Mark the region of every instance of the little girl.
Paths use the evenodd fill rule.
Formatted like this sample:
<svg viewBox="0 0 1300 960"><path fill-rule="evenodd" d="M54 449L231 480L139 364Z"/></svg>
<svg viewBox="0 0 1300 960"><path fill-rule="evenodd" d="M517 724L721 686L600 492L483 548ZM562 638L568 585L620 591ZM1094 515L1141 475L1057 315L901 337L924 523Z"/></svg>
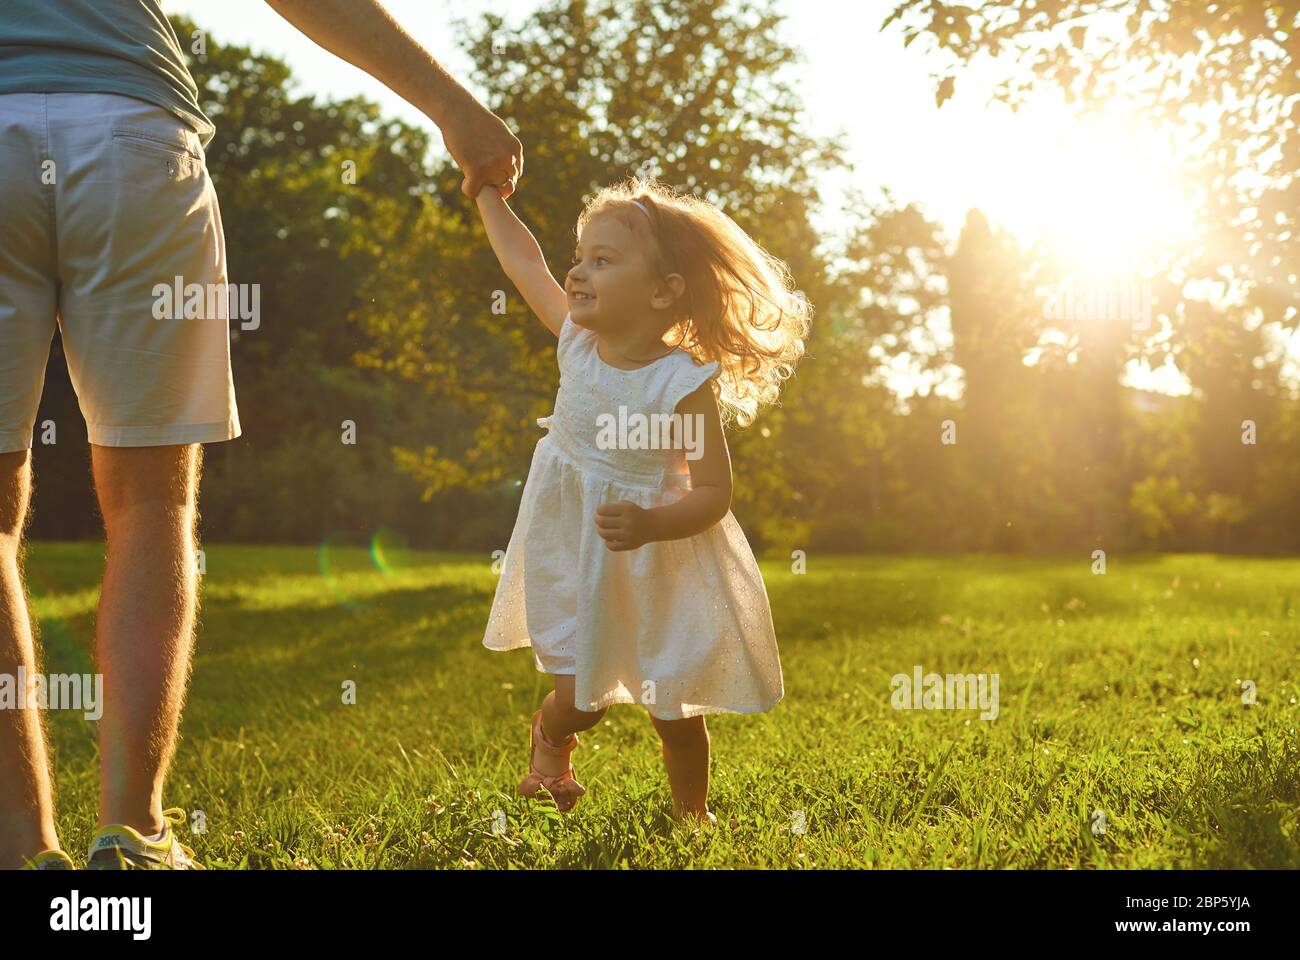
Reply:
<svg viewBox="0 0 1300 960"><path fill-rule="evenodd" d="M673 815L717 822L707 807L709 741L704 714L766 712L783 697L783 680L765 586L745 536L730 511L732 479L722 420L749 425L761 405L774 402L801 355L812 310L785 269L712 204L650 181L633 180L599 191L578 219L576 252L563 289L553 279L535 240L492 185L482 189L476 200L494 252L531 308L558 339L559 388L552 416L537 421L549 431L537 443L483 643L496 651L531 645L538 670L554 675L554 688L532 719L530 771L517 788L526 797L545 789L565 812L585 793L568 759L582 732L597 724L611 703L643 703L662 739L664 760L674 800Z"/></svg>

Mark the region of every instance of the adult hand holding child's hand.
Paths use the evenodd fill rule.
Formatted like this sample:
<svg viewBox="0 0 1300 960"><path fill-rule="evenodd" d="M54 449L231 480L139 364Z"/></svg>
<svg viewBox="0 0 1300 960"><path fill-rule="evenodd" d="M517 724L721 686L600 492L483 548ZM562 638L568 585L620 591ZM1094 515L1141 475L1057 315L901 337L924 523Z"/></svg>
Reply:
<svg viewBox="0 0 1300 960"><path fill-rule="evenodd" d="M454 111L450 112L440 125L445 144L464 176L461 187L463 193L473 200L485 185L498 186L503 199L510 198L523 171L522 146L503 121L468 94Z"/></svg>

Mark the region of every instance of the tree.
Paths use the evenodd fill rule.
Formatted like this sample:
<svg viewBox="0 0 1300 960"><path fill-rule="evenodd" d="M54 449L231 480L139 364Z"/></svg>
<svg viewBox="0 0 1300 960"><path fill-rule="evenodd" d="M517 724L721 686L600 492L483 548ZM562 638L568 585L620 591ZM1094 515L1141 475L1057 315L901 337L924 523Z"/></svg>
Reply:
<svg viewBox="0 0 1300 960"><path fill-rule="evenodd" d="M797 54L782 38L781 19L769 5L726 0L640 1L594 0L545 4L515 31L494 13L461 31L489 106L511 125L526 147L526 174L510 204L533 231L558 276L574 245L574 226L586 194L637 172L700 194L718 204L761 244L789 263L801 287L815 304L828 288L809 215L818 200L815 176L838 159L838 143L817 141L801 130L802 106L782 75ZM499 490L514 497L539 433L532 420L548 412L556 381L553 338L532 318L495 261L471 205L459 193L455 172L444 167L437 176L440 231L422 229L411 245L379 264L357 316L373 338L366 362L417 382L444 424L427 444L400 450L401 463L419 479L428 495L449 489ZM762 455L762 432L751 428L732 447L737 459ZM399 283L418 261L426 270L427 284ZM506 295L507 311L493 312L500 291Z"/></svg>
<svg viewBox="0 0 1300 960"><path fill-rule="evenodd" d="M1300 316L1300 134L1300 73L1294 60L1300 48L1300 0L989 0L970 6L936 0L902 0L883 24L900 26L906 45L922 35L951 58L936 82L940 104L955 91L956 69L987 55L1011 70L998 95L1014 107L1039 85L1055 85L1072 101L1089 110L1118 95L1132 101L1138 114L1152 124L1175 124L1197 132L1188 166L1204 191L1200 211L1204 229L1186 267L1189 276L1233 280L1241 284L1243 301L1261 312L1266 323L1295 324Z"/></svg>
<svg viewBox="0 0 1300 960"><path fill-rule="evenodd" d="M380 526L401 526L415 537L428 537L432 524L419 507L419 488L392 468L391 447L427 432L426 408L403 397L395 380L358 368L353 359L369 342L353 317L369 281L391 250L399 250L422 224L432 183L428 136L423 130L383 117L378 106L358 98L326 104L294 93L285 63L243 47L223 44L209 34L189 65L198 86L201 106L217 126L207 150L207 165L222 207L230 283L258 285L261 317L255 330L232 321L232 358L243 436L234 442L208 446L202 505L205 525L225 539L318 540L331 530L348 531L361 540ZM347 419L357 424L358 443L343 445L340 426ZM178 36L190 37L196 25L183 18L172 19Z"/></svg>

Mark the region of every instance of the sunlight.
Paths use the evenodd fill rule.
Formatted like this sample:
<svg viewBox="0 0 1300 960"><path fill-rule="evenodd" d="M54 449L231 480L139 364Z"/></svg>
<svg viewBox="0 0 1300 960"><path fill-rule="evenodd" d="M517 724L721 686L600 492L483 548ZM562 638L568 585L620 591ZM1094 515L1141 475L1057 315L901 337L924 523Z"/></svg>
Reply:
<svg viewBox="0 0 1300 960"><path fill-rule="evenodd" d="M1156 255L1185 241L1196 221L1181 172L1177 151L1169 136L1139 128L1115 109L1097 118L1077 118L1061 103L1044 103L1021 113L1016 144L1007 153L1016 160L1002 164L989 201L988 215L1027 238L1036 238L1056 252L1066 269L1093 280L1132 278Z"/></svg>

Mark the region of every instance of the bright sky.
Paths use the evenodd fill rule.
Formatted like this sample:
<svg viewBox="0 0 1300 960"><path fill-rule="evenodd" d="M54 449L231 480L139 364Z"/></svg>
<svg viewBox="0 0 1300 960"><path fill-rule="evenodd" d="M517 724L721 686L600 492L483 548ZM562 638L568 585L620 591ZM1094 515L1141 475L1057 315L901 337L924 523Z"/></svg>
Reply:
<svg viewBox="0 0 1300 960"><path fill-rule="evenodd" d="M1010 110L1001 121L992 119L973 93L963 92L941 112L935 109L926 60L914 51L904 51L897 31L881 36L877 27L892 8L894 0L863 0L853 3L778 1L788 14L789 40L805 51L806 61L794 75L814 132L847 131L858 185L892 187L901 198L924 200L931 214L959 227L967 208L990 197L990 172L1007 166L1011 157L1022 156L1026 123L1010 123ZM217 7L202 0L162 0L166 13L182 12L213 30L219 40L235 40L288 61L304 89L334 96L366 95L410 122L431 126L423 115L367 75L314 45L275 13L263 0L227 0ZM467 86L471 60L455 45L451 22L455 16L474 21L489 9L518 24L539 4L534 0L383 0L393 17ZM884 150L878 148L882 131L891 131ZM823 14L834 8L833 21Z"/></svg>
<svg viewBox="0 0 1300 960"><path fill-rule="evenodd" d="M790 77L805 102L812 133L845 132L851 168L833 175L822 187L829 209L818 226L835 230L847 185L872 193L887 186L899 201L916 202L955 236L969 208L977 207L1024 239L1038 236L1059 244L1097 275L1122 274L1131 283L1128 265L1145 246L1185 230L1188 222L1173 145L1136 128L1120 113L1080 127L1056 97L1043 97L1017 113L988 99L999 72L978 67L959 74L957 93L941 110L935 107L931 74L936 62L916 44L905 50L898 30L878 31L896 0L864 0L842 3L777 0L788 17L788 40L804 51L805 60ZM333 97L365 95L407 121L432 127L425 117L373 79L305 39L262 0L226 0L218 6L196 0L162 0L165 12L187 14L222 41L235 41L288 61L302 89ZM456 16L474 21L489 8L518 24L539 4L533 0L385 0L386 9L467 86L470 62L456 45L451 22ZM1126 381L1138 387L1182 394L1189 387L1172 366L1153 372L1130 365ZM889 381L905 397L920 386L901 368ZM938 391L954 393L951 383Z"/></svg>

